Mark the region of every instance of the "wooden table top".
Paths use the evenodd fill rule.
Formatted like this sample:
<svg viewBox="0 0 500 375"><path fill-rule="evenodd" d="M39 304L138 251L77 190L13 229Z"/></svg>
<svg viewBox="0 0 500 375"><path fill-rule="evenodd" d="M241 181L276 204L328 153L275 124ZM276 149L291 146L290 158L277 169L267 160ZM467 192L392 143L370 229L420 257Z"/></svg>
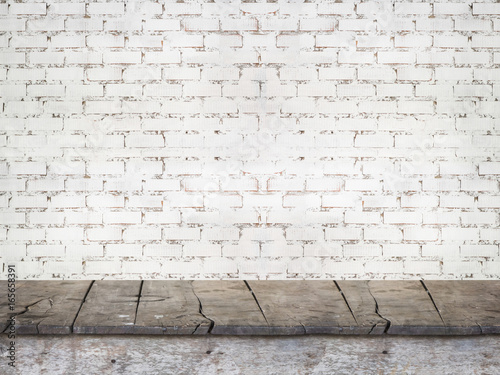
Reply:
<svg viewBox="0 0 500 375"><path fill-rule="evenodd" d="M27 280L17 282L15 310L11 311L8 306L6 281L0 292L0 331L5 332L9 329L9 318L15 314L16 334L118 334L199 335L211 334L228 335L290 335L313 334L381 335L388 334L411 335L459 335L500 333L500 281L344 281L322 280L252 281L187 280L50 281Z"/></svg>

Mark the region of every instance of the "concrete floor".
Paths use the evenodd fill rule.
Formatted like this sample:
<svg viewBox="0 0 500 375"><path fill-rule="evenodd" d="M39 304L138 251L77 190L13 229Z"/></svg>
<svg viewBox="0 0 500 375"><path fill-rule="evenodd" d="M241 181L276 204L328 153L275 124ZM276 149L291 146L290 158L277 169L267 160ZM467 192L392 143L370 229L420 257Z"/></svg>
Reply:
<svg viewBox="0 0 500 375"><path fill-rule="evenodd" d="M49 375L83 374L87 375L124 374L136 375L141 374L184 374L188 375L235 374L253 375L276 374L349 374L421 374L425 375L440 374L466 375L470 374L493 375L500 374L500 336L424 337L401 337L387 336L381 337L301 336L248 337L224 336L180 337L125 336L18 336L16 342L17 352L16 370L9 368L6 350L7 340L5 335L0 336L0 374Z"/></svg>

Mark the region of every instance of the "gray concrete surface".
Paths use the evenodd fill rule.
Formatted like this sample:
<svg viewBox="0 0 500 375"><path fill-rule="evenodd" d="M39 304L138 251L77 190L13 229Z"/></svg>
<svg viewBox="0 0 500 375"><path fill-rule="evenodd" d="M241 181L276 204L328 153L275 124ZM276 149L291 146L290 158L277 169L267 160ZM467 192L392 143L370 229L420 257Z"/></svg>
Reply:
<svg viewBox="0 0 500 375"><path fill-rule="evenodd" d="M276 374L340 374L420 374L427 375L440 374L466 375L470 374L493 375L500 374L500 336L422 337L388 337L292 336L259 337L213 336L192 337L186 336L34 336L18 336L16 343L16 370L9 368L6 349L8 342L4 334L0 340L0 374L46 375L141 374L184 374L189 375L234 374L253 375Z"/></svg>

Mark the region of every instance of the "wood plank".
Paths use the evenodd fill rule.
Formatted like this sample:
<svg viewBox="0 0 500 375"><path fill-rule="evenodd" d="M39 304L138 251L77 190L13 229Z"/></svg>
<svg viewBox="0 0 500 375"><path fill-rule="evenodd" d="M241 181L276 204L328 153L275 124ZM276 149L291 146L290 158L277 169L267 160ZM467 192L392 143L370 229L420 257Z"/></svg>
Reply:
<svg viewBox="0 0 500 375"><path fill-rule="evenodd" d="M5 331L9 325L9 320L11 315L16 312L16 310L12 311L9 309L8 294L9 294L8 289L9 284L7 280L2 280L0 283L1 287L0 292L0 333L5 332ZM16 291L16 295L18 289L22 287L22 285L27 281L16 280L15 285ZM19 308L24 309L21 305Z"/></svg>
<svg viewBox="0 0 500 375"><path fill-rule="evenodd" d="M424 283L433 299L445 323L447 334L482 334L500 333L500 281L496 280L481 281L479 280L452 280L448 281L425 281Z"/></svg>
<svg viewBox="0 0 500 375"><path fill-rule="evenodd" d="M72 331L72 325L92 281L61 281L53 280L49 281L43 280L31 280L16 283L16 302L14 311L9 311L6 299L2 299L2 303L0 307L0 315L3 323L12 313L16 314L16 334L70 334Z"/></svg>
<svg viewBox="0 0 500 375"><path fill-rule="evenodd" d="M128 334L133 333L137 307L142 281L118 280L105 280L103 281L95 281L75 321L73 332L81 334Z"/></svg>
<svg viewBox="0 0 500 375"><path fill-rule="evenodd" d="M213 327L209 332L213 334L234 335L265 335L269 334L269 327L252 295L243 281L196 280L192 282L194 292L201 304L203 315L214 322Z"/></svg>
<svg viewBox="0 0 500 375"><path fill-rule="evenodd" d="M363 327L366 334L383 334L387 326L387 321L385 320L376 313L376 304L374 299L370 293L367 285L368 281L360 280L350 280L346 281L337 281L337 283L347 301L348 304L358 324L360 332Z"/></svg>
<svg viewBox="0 0 500 375"><path fill-rule="evenodd" d="M187 281L169 280L167 281L144 281L136 319L134 333L139 334L206 334L211 325L211 321L205 318L200 312L200 306L197 298L193 291L192 281Z"/></svg>
<svg viewBox="0 0 500 375"><path fill-rule="evenodd" d="M368 330L359 327L344 300L333 281L313 280L292 280L280 281L274 280L272 281L249 281L248 283L265 315L271 329L271 334L289 335L304 334L358 334L367 333Z"/></svg>
<svg viewBox="0 0 500 375"><path fill-rule="evenodd" d="M423 335L441 335L447 333L444 324L432 302L427 292L422 285L420 281L377 281L369 281L364 284L376 301L379 315L389 321L390 325L385 333L392 334Z"/></svg>

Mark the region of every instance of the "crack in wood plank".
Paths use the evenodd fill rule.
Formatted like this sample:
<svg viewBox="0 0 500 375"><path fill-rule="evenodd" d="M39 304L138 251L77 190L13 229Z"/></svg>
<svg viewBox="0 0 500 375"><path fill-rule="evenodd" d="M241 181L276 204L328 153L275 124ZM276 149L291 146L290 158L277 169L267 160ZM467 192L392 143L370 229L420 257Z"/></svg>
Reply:
<svg viewBox="0 0 500 375"><path fill-rule="evenodd" d="M207 334L210 334L212 331L215 325L215 321L207 316L205 314L203 311L203 307L200 299L194 290L194 286L191 290L197 299L199 303L199 312L200 314L211 322L207 332ZM198 327L196 327L196 328L194 332L193 331L193 335L195 331L196 333L196 329L198 329Z"/></svg>
<svg viewBox="0 0 500 375"><path fill-rule="evenodd" d="M367 285L367 289L369 294L370 294L374 301L375 305L375 312L380 318L384 319L387 323L383 333L386 335L391 325L391 321L383 316L381 314L379 308L378 302L372 293L370 287L369 282L365 285ZM373 326L370 332L375 328Z"/></svg>

